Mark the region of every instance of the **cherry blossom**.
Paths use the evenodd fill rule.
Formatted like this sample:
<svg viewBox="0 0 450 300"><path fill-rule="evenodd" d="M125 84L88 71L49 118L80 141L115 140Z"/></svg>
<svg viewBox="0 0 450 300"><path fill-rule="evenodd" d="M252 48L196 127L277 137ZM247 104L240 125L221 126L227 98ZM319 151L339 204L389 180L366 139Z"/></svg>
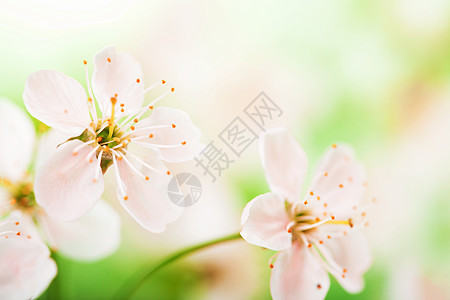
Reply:
<svg viewBox="0 0 450 300"><path fill-rule="evenodd" d="M307 172L307 156L290 132L284 128L277 128L266 132L260 139L260 153L271 192L258 196L248 203L243 212L241 221L242 225L241 236L251 244L278 251L268 264L272 269L270 286L273 299L324 299L330 286L329 273L350 293L359 292L363 287L363 280L362 276L372 263L368 245L360 229L368 225L365 217L368 206L362 204L367 183L364 169L356 159L350 147L343 145L332 145L320 162L305 196L301 199L301 191Z"/></svg>
<svg viewBox="0 0 450 300"><path fill-rule="evenodd" d="M167 84L162 80L144 89L143 74L140 66L131 55L124 53L116 53L114 47L107 47L94 56L94 69L91 83L87 69L87 61L84 61L86 73L87 91L74 79L56 71L43 70L32 74L27 80L24 95L25 105L30 114L44 123L65 133L67 141L59 146L54 155L37 172L35 186L36 201L54 218L65 221L75 220L84 215L94 207L104 190L103 174L112 166L117 180L117 194L120 203L135 219L143 227L153 232L163 232L167 224L177 219L183 211L170 201L164 189L172 175L163 162L179 162L192 159L198 151L200 132L192 123L188 115L180 110L155 106L167 94L174 92L174 88L169 88L160 96L147 105L143 106L144 97L147 92L158 86L165 88ZM155 155L157 159L150 163L129 149L134 145L139 145Z"/></svg>

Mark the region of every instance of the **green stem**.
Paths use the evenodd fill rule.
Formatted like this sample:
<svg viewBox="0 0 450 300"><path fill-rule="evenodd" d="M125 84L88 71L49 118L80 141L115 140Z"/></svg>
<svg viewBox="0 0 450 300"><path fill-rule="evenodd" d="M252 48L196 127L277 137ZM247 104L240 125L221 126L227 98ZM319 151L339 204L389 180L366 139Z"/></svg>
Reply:
<svg viewBox="0 0 450 300"><path fill-rule="evenodd" d="M116 299L130 299L135 291L149 278L155 273L159 270L173 262L181 258L199 250L221 243L241 238L240 233L235 233L227 236L206 242L196 245L190 247L179 251L169 256L156 265L152 268L141 273L135 275L131 281L127 284L122 287L115 296Z"/></svg>

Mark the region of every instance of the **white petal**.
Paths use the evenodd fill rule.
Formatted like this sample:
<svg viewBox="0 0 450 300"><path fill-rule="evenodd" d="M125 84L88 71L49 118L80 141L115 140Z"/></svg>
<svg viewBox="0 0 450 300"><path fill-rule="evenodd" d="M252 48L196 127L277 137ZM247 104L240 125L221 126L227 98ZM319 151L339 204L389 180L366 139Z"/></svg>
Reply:
<svg viewBox="0 0 450 300"><path fill-rule="evenodd" d="M292 234L287 232L287 224L291 221L286 211L285 201L280 197L272 193L268 193L258 196L251 201L250 201L244 209L241 220L242 225L241 236L248 242L252 244L274 250L283 250L291 247L292 238Z"/></svg>
<svg viewBox="0 0 450 300"><path fill-rule="evenodd" d="M27 79L23 96L25 105L29 113L38 120L71 136L76 136L82 133L90 125L91 121L89 114L87 98L86 92L83 88L76 80L57 71L43 70L31 74Z"/></svg>
<svg viewBox="0 0 450 300"><path fill-rule="evenodd" d="M344 279L342 276L336 276L336 278L343 288L352 293L360 292L364 286L363 275L370 267L372 260L368 244L362 232L363 231L355 231L343 237L328 239L324 239L324 246L329 250L332 257L337 264L346 270Z"/></svg>
<svg viewBox="0 0 450 300"><path fill-rule="evenodd" d="M287 128L277 128L267 131L261 135L259 143L260 154L265 171L267 180L272 191L283 196L292 203L299 200L301 186L304 180L307 170L307 157L304 151Z"/></svg>
<svg viewBox="0 0 450 300"><path fill-rule="evenodd" d="M57 130L49 130L43 134L39 137L36 156L35 161L35 168L40 170L41 165L48 161L57 150L58 146L62 144L67 141L67 137L68 136Z"/></svg>
<svg viewBox="0 0 450 300"><path fill-rule="evenodd" d="M174 221L179 218L182 212L182 208L174 205L168 198L167 189L168 181L171 177L165 174L151 173L146 173L150 179L146 180L140 176L126 164L124 160L117 161L121 180L122 180L125 187L126 194L123 194L118 188L118 197L121 204L141 226L152 232L158 233L162 232L166 229L166 225ZM127 200L124 199L126 195Z"/></svg>
<svg viewBox="0 0 450 300"><path fill-rule="evenodd" d="M17 300L36 298L43 293L55 276L57 271L55 262L49 257L50 253L47 247L41 241L20 237L11 236L7 239L4 238L0 239L0 299Z"/></svg>
<svg viewBox="0 0 450 300"><path fill-rule="evenodd" d="M111 112L111 98L117 94L117 105L124 104L125 115L136 111L141 108L144 99L143 90L144 92L143 73L141 67L130 54L124 53L116 53L115 47L106 47L94 56L94 72L92 78L92 86L94 94L99 104L104 116L110 116ZM139 79L139 84L136 80Z"/></svg>
<svg viewBox="0 0 450 300"><path fill-rule="evenodd" d="M52 157L46 162L42 166L37 172L35 182L35 191L36 200L45 210L51 217L63 221L72 221L79 218L88 212L98 201L103 193L104 185L103 176L99 176L98 180L94 182L95 171L99 168L97 159L94 154L91 162L86 161L87 154L93 149L89 145L79 150L77 155L73 154L74 149L83 143L78 140L73 140L61 145Z"/></svg>
<svg viewBox="0 0 450 300"><path fill-rule="evenodd" d="M349 147L344 145L337 145L336 147L332 147L325 155L320 163L310 188L314 193L314 197L318 196L321 198L320 202L328 204L326 209L323 205L317 206L314 212L319 215L325 212L344 218L351 214L354 206L360 204L365 190L366 175L363 167L355 158L353 150Z"/></svg>
<svg viewBox="0 0 450 300"><path fill-rule="evenodd" d="M30 119L23 110L18 107L8 100L4 99L0 99L0 140L2 141L2 145L0 148L0 178L2 177L14 182L16 182L22 178L30 163L35 140L35 129Z"/></svg>
<svg viewBox="0 0 450 300"><path fill-rule="evenodd" d="M324 299L326 295L330 285L328 274L305 246L295 243L290 249L280 252L276 260L273 265L270 282L271 293L274 300L289 300L306 299L311 300L320 299Z"/></svg>
<svg viewBox="0 0 450 300"><path fill-rule="evenodd" d="M73 259L85 261L92 261L100 259L110 255L116 251L120 242L120 227L121 223L118 215L111 206L104 201L100 201L90 212L78 220L71 222L66 222L58 221L48 216L41 217L40 219L48 237L48 242L62 254Z"/></svg>
<svg viewBox="0 0 450 300"><path fill-rule="evenodd" d="M151 133L153 138L140 139L141 142L149 143L148 147L154 149L160 159L170 162L180 162L193 159L200 151L201 146L199 142L201 136L201 132L192 122L188 114L180 110L166 107L157 107L149 117L139 122L136 126L136 135L148 137ZM160 125L168 127L164 128L144 129L147 127ZM158 145L169 145L169 148L163 147L158 147ZM175 128L171 125L175 125Z"/></svg>

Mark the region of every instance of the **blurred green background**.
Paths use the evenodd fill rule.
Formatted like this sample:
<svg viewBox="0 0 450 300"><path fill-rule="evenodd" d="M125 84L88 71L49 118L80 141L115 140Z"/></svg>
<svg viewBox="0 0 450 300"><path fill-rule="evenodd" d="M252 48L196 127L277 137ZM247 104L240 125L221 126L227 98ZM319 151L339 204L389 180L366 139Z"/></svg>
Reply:
<svg viewBox="0 0 450 300"><path fill-rule="evenodd" d="M2 0L0 4L0 96L9 98L23 107L22 96L25 80L30 73L42 69L56 69L84 83L83 59L91 61L94 54L107 45L115 45L119 51L130 52L142 64L147 85L163 78L175 86L177 92L162 103L186 110L203 133L202 143L219 140L217 136L263 90L284 112L282 116L270 123L269 127L282 125L290 127L309 156L312 168L324 149L334 142L350 143L369 171L370 191L379 201L371 212L367 235L373 250L374 264L366 276L366 288L361 294L349 295L334 281L326 299L449 299L450 253L450 49L450 2L446 0L312 1L188 1L100 1ZM182 247L238 231L241 209L255 196L268 191L257 153L257 147L254 143L219 180L213 184L203 177L204 193L199 203L186 209L184 216L161 234L148 233L133 221L116 202L114 183L104 195L123 218L122 243L118 253L99 262L87 264L69 260L56 254L59 274L41 299L108 299L136 272L151 266L165 255ZM233 241L198 253L161 271L136 292L135 299L270 299L268 259L273 253L239 241Z"/></svg>

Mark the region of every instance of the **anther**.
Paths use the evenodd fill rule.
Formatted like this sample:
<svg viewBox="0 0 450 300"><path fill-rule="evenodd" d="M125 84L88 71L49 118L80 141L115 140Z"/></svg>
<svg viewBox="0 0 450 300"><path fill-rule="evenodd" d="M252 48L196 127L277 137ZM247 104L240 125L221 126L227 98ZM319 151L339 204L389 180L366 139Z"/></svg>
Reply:
<svg viewBox="0 0 450 300"><path fill-rule="evenodd" d="M288 228L287 231L288 233L292 233L292 229L290 228Z"/></svg>
<svg viewBox="0 0 450 300"><path fill-rule="evenodd" d="M327 207L327 203L324 203L324 207Z"/></svg>
<svg viewBox="0 0 450 300"><path fill-rule="evenodd" d="M147 180L148 182L149 178L148 176L147 176L145 176L145 180Z"/></svg>
<svg viewBox="0 0 450 300"><path fill-rule="evenodd" d="M124 107L125 106L122 102L120 105L120 107Z"/></svg>
<svg viewBox="0 0 450 300"><path fill-rule="evenodd" d="M275 266L271 263L270 265L269 263L269 268L273 269L274 267Z"/></svg>
<svg viewBox="0 0 450 300"><path fill-rule="evenodd" d="M16 233L17 236L20 236L21 234L20 230L19 232Z"/></svg>
<svg viewBox="0 0 450 300"><path fill-rule="evenodd" d="M365 211L364 213L363 211L361 215L363 216L361 217L363 217L367 216L366 215Z"/></svg>
<svg viewBox="0 0 450 300"><path fill-rule="evenodd" d="M342 274L342 278L345 278L345 276L346 275Z"/></svg>
<svg viewBox="0 0 450 300"><path fill-rule="evenodd" d="M323 287L319 284L317 284L317 289L321 289Z"/></svg>
<svg viewBox="0 0 450 300"><path fill-rule="evenodd" d="M149 134L149 138L153 138L155 136L153 134Z"/></svg>
<svg viewBox="0 0 450 300"><path fill-rule="evenodd" d="M331 239L331 236L329 235L326 236L328 237L326 238Z"/></svg>
<svg viewBox="0 0 450 300"><path fill-rule="evenodd" d="M173 86L171 89L171 92L175 92L173 91L175 90Z"/></svg>
<svg viewBox="0 0 450 300"><path fill-rule="evenodd" d="M85 60L83 60L83 64L86 65L87 65L87 61Z"/></svg>
<svg viewBox="0 0 450 300"><path fill-rule="evenodd" d="M308 201L305 200L304 203L306 206L308 203Z"/></svg>
<svg viewBox="0 0 450 300"><path fill-rule="evenodd" d="M317 196L317 200L320 200L321 199L320 196Z"/></svg>
<svg viewBox="0 0 450 300"><path fill-rule="evenodd" d="M15 222L15 225L19 225L20 223L19 222Z"/></svg>
<svg viewBox="0 0 450 300"><path fill-rule="evenodd" d="M28 237L26 238L31 239L31 236L29 235L26 236Z"/></svg>
<svg viewBox="0 0 450 300"><path fill-rule="evenodd" d="M310 248L312 247L312 244L310 242L307 247Z"/></svg>
<svg viewBox="0 0 450 300"><path fill-rule="evenodd" d="M98 143L102 141L103 138L101 137L97 137L97 141Z"/></svg>
<svg viewBox="0 0 450 300"><path fill-rule="evenodd" d="M343 273L347 273L347 269L344 268L343 271Z"/></svg>
<svg viewBox="0 0 450 300"><path fill-rule="evenodd" d="M337 148L337 145L336 144L332 144L332 148Z"/></svg>
<svg viewBox="0 0 450 300"><path fill-rule="evenodd" d="M153 110L153 106L151 104L149 107L150 110Z"/></svg>
<svg viewBox="0 0 450 300"><path fill-rule="evenodd" d="M320 218L318 217L316 217L315 220L316 222L320 222Z"/></svg>
<svg viewBox="0 0 450 300"><path fill-rule="evenodd" d="M129 128L133 131L136 129L134 128L136 127L132 126Z"/></svg>
<svg viewBox="0 0 450 300"><path fill-rule="evenodd" d="M309 193L312 197L314 195L313 191L310 191L311 192Z"/></svg>
<svg viewBox="0 0 450 300"><path fill-rule="evenodd" d="M139 121L136 117L133 121L135 122L133 123L137 123Z"/></svg>
<svg viewBox="0 0 450 300"><path fill-rule="evenodd" d="M332 215L331 218L333 220L335 220L335 216Z"/></svg>
<svg viewBox="0 0 450 300"><path fill-rule="evenodd" d="M128 196L124 196L124 198L123 198L125 201L128 200Z"/></svg>
<svg viewBox="0 0 450 300"><path fill-rule="evenodd" d="M139 78L135 80L137 81L135 82L140 83L140 79Z"/></svg>
<svg viewBox="0 0 450 300"><path fill-rule="evenodd" d="M186 141L184 141L180 143L183 145L186 145Z"/></svg>
<svg viewBox="0 0 450 300"><path fill-rule="evenodd" d="M174 124L172 124L172 128L176 128L176 125Z"/></svg>
<svg viewBox="0 0 450 300"><path fill-rule="evenodd" d="M343 188L343 184L339 184L339 187L342 188Z"/></svg>
<svg viewBox="0 0 450 300"><path fill-rule="evenodd" d="M124 112L124 108L121 108L121 112Z"/></svg>
<svg viewBox="0 0 450 300"><path fill-rule="evenodd" d="M108 60L106 61L111 62L111 59L109 58L106 59Z"/></svg>
<svg viewBox="0 0 450 300"><path fill-rule="evenodd" d="M324 175L325 177L328 176L328 172L325 172Z"/></svg>
<svg viewBox="0 0 450 300"><path fill-rule="evenodd" d="M165 172L168 174L166 175L170 175L171 174L170 171Z"/></svg>
<svg viewBox="0 0 450 300"><path fill-rule="evenodd" d="M348 220L348 222L350 227L353 228L354 224L353 225L353 221L350 217Z"/></svg>
<svg viewBox="0 0 450 300"><path fill-rule="evenodd" d="M323 241L321 240L318 242L321 244L323 244Z"/></svg>
<svg viewBox="0 0 450 300"><path fill-rule="evenodd" d="M165 84L167 82L164 80L162 80L162 84Z"/></svg>

